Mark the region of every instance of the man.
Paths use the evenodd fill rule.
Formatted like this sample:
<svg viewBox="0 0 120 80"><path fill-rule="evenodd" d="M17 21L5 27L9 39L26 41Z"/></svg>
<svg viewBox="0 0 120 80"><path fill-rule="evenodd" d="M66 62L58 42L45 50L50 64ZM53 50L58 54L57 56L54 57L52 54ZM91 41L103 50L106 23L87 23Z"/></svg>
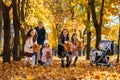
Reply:
<svg viewBox="0 0 120 80"><path fill-rule="evenodd" d="M36 29L38 35L37 39L37 43L40 45L42 45L42 48L44 43L46 32L44 26L43 28L43 23L44 22L40 21L39 20L38 25L35 29ZM42 55L42 49L41 47L40 54L40 59ZM36 56L36 62L37 64L37 54ZM39 63L41 61L39 60L38 60Z"/></svg>

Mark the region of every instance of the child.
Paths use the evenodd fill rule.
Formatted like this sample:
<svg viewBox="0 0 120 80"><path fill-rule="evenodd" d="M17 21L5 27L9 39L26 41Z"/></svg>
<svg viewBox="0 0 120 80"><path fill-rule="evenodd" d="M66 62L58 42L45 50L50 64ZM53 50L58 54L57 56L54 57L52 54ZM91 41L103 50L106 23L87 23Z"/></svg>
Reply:
<svg viewBox="0 0 120 80"><path fill-rule="evenodd" d="M71 36L72 48L72 55L70 57L70 63L72 61L72 57L76 56L75 57L75 59L73 65L74 66L76 66L76 62L78 58L78 44L77 46L78 41L77 34L73 33L72 38Z"/></svg>
<svg viewBox="0 0 120 80"><path fill-rule="evenodd" d="M36 65L35 64L35 52L33 50L33 45L38 43L36 42L37 38L37 34L35 29L30 29L27 34L26 36L26 40L24 48L25 56L26 56L26 60L24 61L24 65L27 65L30 60L31 56L32 58L32 66Z"/></svg>
<svg viewBox="0 0 120 80"><path fill-rule="evenodd" d="M42 56L41 61L41 65L45 66L44 67L48 64L47 63L50 65L52 65L52 49L50 48L48 40L45 40L44 42L44 46L42 50L43 55Z"/></svg>
<svg viewBox="0 0 120 80"><path fill-rule="evenodd" d="M69 64L69 55L65 50L64 45L66 41L70 41L69 38L69 34L67 29L64 29L61 33L60 38L59 36L58 47L58 55L61 59L61 67L65 67L64 64L64 57L66 57L66 67L67 67L71 66Z"/></svg>

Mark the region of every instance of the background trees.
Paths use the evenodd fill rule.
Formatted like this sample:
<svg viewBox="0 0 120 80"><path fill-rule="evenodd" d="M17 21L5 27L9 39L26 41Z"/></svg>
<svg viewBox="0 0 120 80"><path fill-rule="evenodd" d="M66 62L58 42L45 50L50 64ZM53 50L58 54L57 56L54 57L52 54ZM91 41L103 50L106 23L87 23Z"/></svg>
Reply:
<svg viewBox="0 0 120 80"><path fill-rule="evenodd" d="M50 42L51 47L57 50L57 40L60 33L63 28L67 28L69 31L71 36L73 32L77 33L79 37L80 40L83 40L85 46L86 44L87 46L87 54L86 58L89 59L90 49L96 46L97 47L100 40L103 39L103 35L107 36L109 40L113 40L117 45L118 43L118 35L117 31L119 30L119 23L112 17L117 17L118 13L119 0L106 0L108 1L103 0L99 1L95 0L0 0L1 6L0 4L1 8L0 11L2 11L2 17L0 13L0 30L2 30L2 23L3 21L4 39L4 47L2 53L3 51L3 62L10 62L10 56L12 51L13 56L13 60L19 60L23 57L23 53L24 53L23 48L25 41L25 34L29 29L34 27L38 25L37 24L39 20L43 21L45 27L47 31ZM11 26L13 26L14 36L13 46L12 48L10 44L11 34ZM2 35L1 32L0 35Z"/></svg>
<svg viewBox="0 0 120 80"><path fill-rule="evenodd" d="M12 8L13 4L14 3L12 3L8 5L5 4L6 2L1 1L2 10L4 23L4 42L3 55L3 63L6 62L10 62L10 52L11 54L10 45L10 37L11 39L10 30L10 17L9 13L11 8Z"/></svg>
<svg viewBox="0 0 120 80"><path fill-rule="evenodd" d="M2 4L0 0L0 40L1 44L0 42L0 47L2 47L2 27L3 29L2 24L2 5L1 7ZM1 52L1 48L0 50Z"/></svg>

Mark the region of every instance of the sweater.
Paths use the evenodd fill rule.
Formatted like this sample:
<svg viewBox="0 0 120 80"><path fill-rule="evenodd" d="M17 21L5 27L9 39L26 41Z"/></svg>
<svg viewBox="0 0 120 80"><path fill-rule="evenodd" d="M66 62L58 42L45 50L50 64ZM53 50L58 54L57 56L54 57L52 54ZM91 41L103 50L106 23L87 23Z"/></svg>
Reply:
<svg viewBox="0 0 120 80"><path fill-rule="evenodd" d="M36 29L38 35L37 39L37 43L40 45L43 45L45 38L45 36L46 32L44 27L43 26L40 30L37 26L35 29Z"/></svg>
<svg viewBox="0 0 120 80"><path fill-rule="evenodd" d="M33 53L33 48L32 48L34 43L37 44L37 42L36 40L33 44L33 39L31 37L27 39L25 43L24 50L24 52Z"/></svg>

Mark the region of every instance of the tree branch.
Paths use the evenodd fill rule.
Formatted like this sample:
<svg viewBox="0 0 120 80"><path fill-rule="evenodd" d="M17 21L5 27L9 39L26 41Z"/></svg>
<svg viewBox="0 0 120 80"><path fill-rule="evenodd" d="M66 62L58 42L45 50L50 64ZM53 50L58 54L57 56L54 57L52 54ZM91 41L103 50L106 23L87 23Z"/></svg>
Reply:
<svg viewBox="0 0 120 80"><path fill-rule="evenodd" d="M71 2L73 2L73 0L69 0L70 7L70 11L72 15L71 18L73 21L74 17L74 6L71 5Z"/></svg>
<svg viewBox="0 0 120 80"><path fill-rule="evenodd" d="M95 29L99 26L98 21L96 17L95 7L94 2L94 0L91 0L90 6L91 4L91 9L92 17Z"/></svg>
<svg viewBox="0 0 120 80"><path fill-rule="evenodd" d="M100 13L100 20L99 25L101 26L102 25L103 15L104 4L104 0L102 0L102 3Z"/></svg>
<svg viewBox="0 0 120 80"><path fill-rule="evenodd" d="M2 8L7 7L3 1L1 0L0 0L0 4Z"/></svg>
<svg viewBox="0 0 120 80"><path fill-rule="evenodd" d="M15 5L15 1L13 0L12 1L12 2L10 6L9 7L8 6L9 10Z"/></svg>

